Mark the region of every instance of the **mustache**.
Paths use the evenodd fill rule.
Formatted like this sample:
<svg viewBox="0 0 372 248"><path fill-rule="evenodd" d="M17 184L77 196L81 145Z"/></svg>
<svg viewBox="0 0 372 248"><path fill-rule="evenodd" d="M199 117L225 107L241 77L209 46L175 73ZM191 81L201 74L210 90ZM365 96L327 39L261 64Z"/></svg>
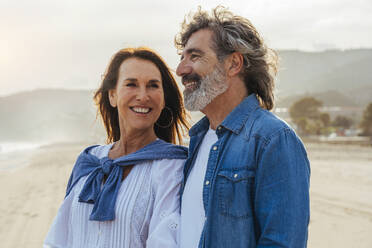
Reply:
<svg viewBox="0 0 372 248"><path fill-rule="evenodd" d="M192 83L193 81L197 82L201 81L202 77L201 79L201 76L195 73L191 74L189 74L182 77L182 83L189 82L191 81Z"/></svg>

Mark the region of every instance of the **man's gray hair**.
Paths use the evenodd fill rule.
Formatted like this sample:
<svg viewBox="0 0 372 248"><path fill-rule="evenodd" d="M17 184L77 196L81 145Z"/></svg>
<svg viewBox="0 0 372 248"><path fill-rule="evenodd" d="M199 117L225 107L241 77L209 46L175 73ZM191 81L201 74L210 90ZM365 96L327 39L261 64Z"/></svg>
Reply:
<svg viewBox="0 0 372 248"><path fill-rule="evenodd" d="M269 110L273 109L274 103L274 77L277 71L277 56L276 52L265 45L262 38L249 20L243 17L235 15L225 7L221 6L217 6L210 14L199 7L197 12L188 16L192 20L188 23L186 17L181 26L181 32L175 37L175 45L178 50L183 50L191 35L201 29L210 29L213 33L213 40L211 47L215 52L220 63L229 55L234 52L238 52L242 54L244 63L241 71L240 76L244 82L249 94L256 94L262 107Z"/></svg>

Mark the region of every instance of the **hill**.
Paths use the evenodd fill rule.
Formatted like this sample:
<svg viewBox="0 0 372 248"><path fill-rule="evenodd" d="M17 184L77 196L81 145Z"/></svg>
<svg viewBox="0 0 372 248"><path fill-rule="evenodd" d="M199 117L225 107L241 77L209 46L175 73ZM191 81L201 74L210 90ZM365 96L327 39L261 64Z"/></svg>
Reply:
<svg viewBox="0 0 372 248"><path fill-rule="evenodd" d="M0 97L0 114L1 118L0 127L0 141L5 141L28 140L41 142L42 141L79 141L94 140L104 135L103 129L99 120L96 121L96 114L92 99L93 92L81 90L67 90L44 89L20 93L5 97Z"/></svg>
<svg viewBox="0 0 372 248"><path fill-rule="evenodd" d="M321 101L325 107L332 107L336 106L341 107L358 107L358 104L357 104L349 97L335 90L330 90L330 91L311 93L297 94L290 96L282 98L277 99L277 103L276 106L279 107L284 108L288 108L295 102L304 97L313 97Z"/></svg>
<svg viewBox="0 0 372 248"><path fill-rule="evenodd" d="M372 101L372 74L370 70L372 66L372 49L360 49L358 50L336 51L329 51L313 53L297 51L279 51L280 67L277 83L277 100L276 107L281 108L288 108L297 100L305 96L312 96L322 101L325 107L340 107L346 111L345 113L356 119L360 118L362 112L366 105ZM0 142L21 140L46 141L69 141L104 140L106 135L101 123L96 118L96 109L93 103L93 91L83 90L43 89L18 93L13 95L0 97ZM193 114L194 120L199 119L201 115ZM333 114L345 114L340 111Z"/></svg>
<svg viewBox="0 0 372 248"><path fill-rule="evenodd" d="M356 50L346 50L344 51L336 50L320 52L313 52L289 51L283 50L278 52L280 58L279 65L279 70L277 84L278 94L281 96L288 96L296 94L324 92L324 91L335 90L342 92L348 92L372 86L372 74L369 72L372 67L372 49L358 49Z"/></svg>

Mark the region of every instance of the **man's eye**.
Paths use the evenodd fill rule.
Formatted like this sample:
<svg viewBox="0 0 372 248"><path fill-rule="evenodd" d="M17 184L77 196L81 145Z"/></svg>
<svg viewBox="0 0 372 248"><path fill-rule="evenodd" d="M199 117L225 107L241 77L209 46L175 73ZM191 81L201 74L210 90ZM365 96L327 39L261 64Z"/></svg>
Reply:
<svg viewBox="0 0 372 248"><path fill-rule="evenodd" d="M135 87L137 85L134 83L127 83L126 86L129 87Z"/></svg>
<svg viewBox="0 0 372 248"><path fill-rule="evenodd" d="M201 57L197 54L191 54L190 57L191 60L195 59L199 57Z"/></svg>

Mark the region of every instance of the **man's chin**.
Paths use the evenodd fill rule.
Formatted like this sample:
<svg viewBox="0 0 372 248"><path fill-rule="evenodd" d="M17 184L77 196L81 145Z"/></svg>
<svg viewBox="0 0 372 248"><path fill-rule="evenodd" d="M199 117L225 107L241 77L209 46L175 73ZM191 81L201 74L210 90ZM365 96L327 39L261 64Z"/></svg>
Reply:
<svg viewBox="0 0 372 248"><path fill-rule="evenodd" d="M183 92L184 97L191 96L192 94L196 94L195 93L199 88L200 87L197 87L193 88L185 88Z"/></svg>
<svg viewBox="0 0 372 248"><path fill-rule="evenodd" d="M204 100L207 100L199 97L191 96L189 98L185 97L184 100L184 104L185 108L189 111L202 111L208 104L208 102Z"/></svg>
<svg viewBox="0 0 372 248"><path fill-rule="evenodd" d="M186 109L186 110L191 111L200 111L200 109L197 103L194 102L196 101L187 101L185 97L184 105Z"/></svg>

